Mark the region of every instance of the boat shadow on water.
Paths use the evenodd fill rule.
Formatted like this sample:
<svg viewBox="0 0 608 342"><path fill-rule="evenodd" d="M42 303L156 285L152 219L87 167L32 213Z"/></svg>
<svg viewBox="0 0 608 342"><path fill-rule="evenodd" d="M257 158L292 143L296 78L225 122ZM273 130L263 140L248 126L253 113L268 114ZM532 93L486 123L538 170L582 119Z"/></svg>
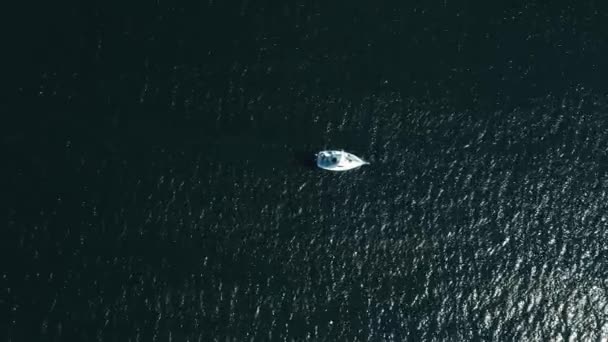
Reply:
<svg viewBox="0 0 608 342"><path fill-rule="evenodd" d="M303 150L293 152L293 164L311 170L317 170L316 162L315 151L307 150L305 151Z"/></svg>

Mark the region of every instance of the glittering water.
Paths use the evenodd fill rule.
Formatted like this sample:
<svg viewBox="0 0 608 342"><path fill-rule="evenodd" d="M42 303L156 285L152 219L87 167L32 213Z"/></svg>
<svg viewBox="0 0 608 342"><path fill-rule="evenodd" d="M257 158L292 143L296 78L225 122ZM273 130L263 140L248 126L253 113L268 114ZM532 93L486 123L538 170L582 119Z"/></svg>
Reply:
<svg viewBox="0 0 608 342"><path fill-rule="evenodd" d="M2 270L2 305L8 315L7 340L244 341L291 340L329 341L476 340L595 340L608 337L608 243L608 155L608 103L602 83L607 71L600 58L608 48L596 26L606 15L591 5L550 9L533 3L521 8L456 8L454 4L420 7L333 7L319 4L260 6L246 1L235 6L209 2L171 9L160 4L144 9L78 9L63 15L83 30L59 29L73 45L44 47L40 72L20 81L14 109L18 114L2 132L9 172L4 178L10 201L5 207L5 266ZM372 165L344 174L318 171L308 164L312 151L341 147L371 161Z"/></svg>

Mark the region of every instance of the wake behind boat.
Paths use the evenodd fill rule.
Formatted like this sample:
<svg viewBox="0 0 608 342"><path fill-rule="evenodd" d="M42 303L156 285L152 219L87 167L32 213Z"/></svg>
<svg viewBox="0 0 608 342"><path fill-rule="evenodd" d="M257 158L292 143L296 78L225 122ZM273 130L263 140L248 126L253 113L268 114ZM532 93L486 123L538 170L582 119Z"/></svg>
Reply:
<svg viewBox="0 0 608 342"><path fill-rule="evenodd" d="M363 165L369 164L369 163L354 155L345 151L329 150L319 152L316 156L317 158L317 166L322 169L333 171L345 171L357 168Z"/></svg>

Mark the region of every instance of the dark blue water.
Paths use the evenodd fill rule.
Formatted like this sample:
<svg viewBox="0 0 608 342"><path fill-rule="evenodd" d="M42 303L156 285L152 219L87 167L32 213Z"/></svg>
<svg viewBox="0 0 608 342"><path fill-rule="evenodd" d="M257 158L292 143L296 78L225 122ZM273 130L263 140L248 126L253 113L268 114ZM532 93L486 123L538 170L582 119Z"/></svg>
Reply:
<svg viewBox="0 0 608 342"><path fill-rule="evenodd" d="M504 4L418 3L227 2L211 1L179 3L48 5L17 10L15 17L29 18L13 31L8 99L3 105L3 227L0 307L8 324L1 334L6 341L389 341L490 340L494 341L601 340L608 338L608 115L606 6L597 2ZM347 173L327 173L311 167L311 154L325 148L342 148L371 161L372 165Z"/></svg>

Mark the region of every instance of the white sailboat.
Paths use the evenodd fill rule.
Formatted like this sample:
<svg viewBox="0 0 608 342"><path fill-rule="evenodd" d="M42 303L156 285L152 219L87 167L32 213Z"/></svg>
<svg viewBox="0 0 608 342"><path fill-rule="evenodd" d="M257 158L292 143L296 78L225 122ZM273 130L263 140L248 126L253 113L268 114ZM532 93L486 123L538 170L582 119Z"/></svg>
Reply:
<svg viewBox="0 0 608 342"><path fill-rule="evenodd" d="M357 168L363 165L370 164L353 154L344 151L332 150L326 150L318 153L316 155L317 166L322 169L333 171L345 171Z"/></svg>

